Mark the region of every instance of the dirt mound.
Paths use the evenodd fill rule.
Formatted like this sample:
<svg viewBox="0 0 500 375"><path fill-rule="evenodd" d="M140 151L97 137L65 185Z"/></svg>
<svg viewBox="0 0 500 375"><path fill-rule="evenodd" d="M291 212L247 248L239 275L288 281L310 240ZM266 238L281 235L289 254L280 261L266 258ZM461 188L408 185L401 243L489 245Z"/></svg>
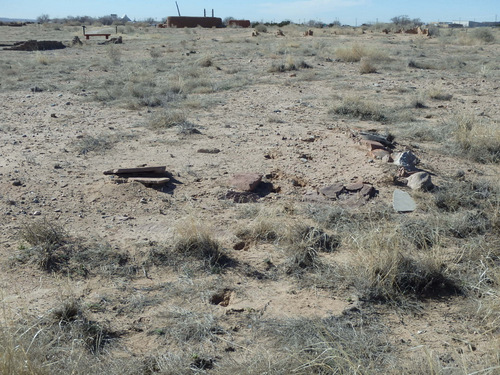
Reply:
<svg viewBox="0 0 500 375"><path fill-rule="evenodd" d="M4 50L8 50L31 51L41 51L46 50L63 49L67 47L61 42L57 41L47 41L27 40L29 41L15 43L11 48L4 48Z"/></svg>

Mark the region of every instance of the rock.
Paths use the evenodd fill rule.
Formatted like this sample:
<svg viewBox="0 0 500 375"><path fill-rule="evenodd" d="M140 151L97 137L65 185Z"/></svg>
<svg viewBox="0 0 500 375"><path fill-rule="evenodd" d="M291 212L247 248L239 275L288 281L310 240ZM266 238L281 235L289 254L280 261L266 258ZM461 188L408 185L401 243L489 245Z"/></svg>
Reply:
<svg viewBox="0 0 500 375"><path fill-rule="evenodd" d="M390 154L383 156L381 159L382 161L386 163L393 162L392 156Z"/></svg>
<svg viewBox="0 0 500 375"><path fill-rule="evenodd" d="M416 170L415 166L419 163L419 160L415 154L414 154L410 151L404 151L397 156L394 162L395 165L401 166L408 170Z"/></svg>
<svg viewBox="0 0 500 375"><path fill-rule="evenodd" d="M431 180L431 177L429 173L425 172L418 172L411 175L407 178L407 186L411 188L413 190L431 190L434 186Z"/></svg>
<svg viewBox="0 0 500 375"><path fill-rule="evenodd" d="M394 146L392 142L393 138L392 136L385 136L378 134L372 133L360 132L359 135L362 139L367 140L375 141L380 143L385 146L390 148L394 148Z"/></svg>
<svg viewBox="0 0 500 375"><path fill-rule="evenodd" d="M375 150L379 149L386 150L386 149L382 143L372 140L362 140L362 144L367 147L369 151Z"/></svg>
<svg viewBox="0 0 500 375"><path fill-rule="evenodd" d="M326 197L316 191L308 191L303 195L302 200L302 201L307 202L322 202L326 200Z"/></svg>
<svg viewBox="0 0 500 375"><path fill-rule="evenodd" d="M344 185L340 183L330 185L322 188L318 191L322 194L328 198L333 199L337 199L339 195L343 193L344 191Z"/></svg>
<svg viewBox="0 0 500 375"><path fill-rule="evenodd" d="M21 181L17 180L14 180L12 183L13 186L22 186L22 185Z"/></svg>
<svg viewBox="0 0 500 375"><path fill-rule="evenodd" d="M368 184L364 184L362 188L359 192L360 195L369 199L375 196L376 192L376 190L373 186Z"/></svg>
<svg viewBox="0 0 500 375"><path fill-rule="evenodd" d="M350 192L356 192L361 190L362 188L363 190L364 184L361 182L356 182L358 183L353 183L346 186L345 188Z"/></svg>
<svg viewBox="0 0 500 375"><path fill-rule="evenodd" d="M411 212L415 210L416 208L416 204L412 197L407 193L401 190L397 189L396 188L393 194L393 207L395 211L400 212Z"/></svg>
<svg viewBox="0 0 500 375"><path fill-rule="evenodd" d="M33 214L33 216L40 216L41 214L41 212L39 211L34 211Z"/></svg>
<svg viewBox="0 0 500 375"><path fill-rule="evenodd" d="M234 175L230 182L231 186L232 186L241 191L250 192L254 191L260 183L262 178L262 174L252 173L245 173L243 174L238 174Z"/></svg>
<svg viewBox="0 0 500 375"><path fill-rule="evenodd" d="M369 156L379 160L381 160L385 157L390 157L390 153L388 150L384 149L376 149L369 152Z"/></svg>

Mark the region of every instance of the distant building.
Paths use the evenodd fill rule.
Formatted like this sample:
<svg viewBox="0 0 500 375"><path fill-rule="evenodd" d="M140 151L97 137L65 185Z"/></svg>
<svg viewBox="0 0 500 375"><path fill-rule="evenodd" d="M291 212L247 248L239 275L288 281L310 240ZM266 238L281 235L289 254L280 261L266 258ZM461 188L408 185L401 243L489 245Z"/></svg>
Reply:
<svg viewBox="0 0 500 375"><path fill-rule="evenodd" d="M460 21L453 21L451 25L449 26L454 27L458 27L456 26L450 26L453 25L462 25L462 27L470 28L479 27L496 27L500 26L500 22L484 22L466 21L462 21L458 20Z"/></svg>
<svg viewBox="0 0 500 375"><path fill-rule="evenodd" d="M131 20L125 13L121 18L122 21L125 22L130 22Z"/></svg>

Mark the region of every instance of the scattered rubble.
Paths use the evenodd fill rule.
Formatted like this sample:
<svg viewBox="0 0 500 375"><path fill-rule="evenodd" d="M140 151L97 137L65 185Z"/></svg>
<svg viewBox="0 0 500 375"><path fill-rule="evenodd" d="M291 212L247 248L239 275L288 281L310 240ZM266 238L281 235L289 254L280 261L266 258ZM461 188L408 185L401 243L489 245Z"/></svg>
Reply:
<svg viewBox="0 0 500 375"><path fill-rule="evenodd" d="M377 191L371 184L361 182L357 182L346 185L339 183L326 186L319 189L319 191L307 191L303 196L302 200L305 201L314 201L313 202L329 200L337 200L341 199L343 200L353 198L368 200L372 198L376 195Z"/></svg>

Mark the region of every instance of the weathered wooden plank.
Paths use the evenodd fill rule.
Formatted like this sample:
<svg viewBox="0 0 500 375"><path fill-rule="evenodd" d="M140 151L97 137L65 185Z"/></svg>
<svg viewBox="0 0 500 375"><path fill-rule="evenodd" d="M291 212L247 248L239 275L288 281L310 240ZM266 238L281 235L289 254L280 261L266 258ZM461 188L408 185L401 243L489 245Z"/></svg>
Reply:
<svg viewBox="0 0 500 375"><path fill-rule="evenodd" d="M165 184L170 181L170 178L165 178L167 177L162 178L146 177L131 177L127 179L129 180L127 181L134 181L139 182L145 184L156 185L160 185Z"/></svg>
<svg viewBox="0 0 500 375"><path fill-rule="evenodd" d="M126 168L122 168L114 169L103 171L103 174L107 175L116 174L133 174L154 173L165 173L166 167L167 166L158 166L154 167L148 167Z"/></svg>

